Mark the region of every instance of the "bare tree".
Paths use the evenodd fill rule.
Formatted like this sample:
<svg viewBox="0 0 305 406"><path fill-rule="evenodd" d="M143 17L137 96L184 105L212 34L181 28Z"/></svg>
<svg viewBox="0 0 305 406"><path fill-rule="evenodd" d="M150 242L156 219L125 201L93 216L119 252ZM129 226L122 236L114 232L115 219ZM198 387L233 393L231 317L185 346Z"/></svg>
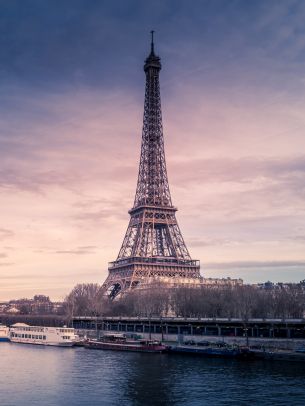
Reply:
<svg viewBox="0 0 305 406"><path fill-rule="evenodd" d="M97 316L102 313L104 301L102 297L102 294L100 285L92 283L87 284L80 284L76 285L70 293L65 299L65 306L67 315L71 318L76 315L79 316Z"/></svg>
<svg viewBox="0 0 305 406"><path fill-rule="evenodd" d="M299 284L277 284L270 288L263 288L252 285L237 286L189 287L185 286L172 288L168 288L165 284L157 283L146 288L130 290L114 300L104 298L99 284L77 284L66 298L65 303L66 312L70 319L73 315L84 316L97 316L101 315L118 316L143 316L148 317L172 314L184 317L237 317L246 320L252 317L257 318L302 318L305 307L305 285Z"/></svg>

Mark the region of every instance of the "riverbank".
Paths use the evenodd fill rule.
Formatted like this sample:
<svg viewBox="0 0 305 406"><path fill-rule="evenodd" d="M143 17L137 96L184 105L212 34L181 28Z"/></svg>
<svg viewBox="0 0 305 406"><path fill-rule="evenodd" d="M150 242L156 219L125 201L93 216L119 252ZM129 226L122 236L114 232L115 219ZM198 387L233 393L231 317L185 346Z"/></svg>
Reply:
<svg viewBox="0 0 305 406"><path fill-rule="evenodd" d="M230 345L248 346L266 349L272 351L294 351L300 348L305 348L305 319L251 319L247 320L235 319L209 319L158 317L144 318L136 317L75 317L71 323L65 316L55 315L13 315L1 314L0 323L11 325L17 322L21 322L34 325L61 327L66 325L75 327L81 335L86 335L94 338L105 332L117 332L140 335L144 338L150 338L171 343L177 343L185 341L192 341L196 342L207 340L213 343L222 341Z"/></svg>

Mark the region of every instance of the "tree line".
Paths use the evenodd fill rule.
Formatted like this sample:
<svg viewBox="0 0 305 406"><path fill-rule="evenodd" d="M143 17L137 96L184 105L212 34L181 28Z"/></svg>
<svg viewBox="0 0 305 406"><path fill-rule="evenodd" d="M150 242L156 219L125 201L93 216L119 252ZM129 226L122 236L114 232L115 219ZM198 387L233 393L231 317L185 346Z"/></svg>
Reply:
<svg viewBox="0 0 305 406"><path fill-rule="evenodd" d="M132 316L157 317L169 315L179 317L216 317L249 319L250 318L303 318L305 309L305 289L303 284L288 284L267 289L253 285L210 287L205 286L199 287L188 287L184 286L172 288L162 284L151 285L149 289L135 289L114 300L109 299L104 297L100 284L77 284L65 299L64 307L68 317L79 316Z"/></svg>

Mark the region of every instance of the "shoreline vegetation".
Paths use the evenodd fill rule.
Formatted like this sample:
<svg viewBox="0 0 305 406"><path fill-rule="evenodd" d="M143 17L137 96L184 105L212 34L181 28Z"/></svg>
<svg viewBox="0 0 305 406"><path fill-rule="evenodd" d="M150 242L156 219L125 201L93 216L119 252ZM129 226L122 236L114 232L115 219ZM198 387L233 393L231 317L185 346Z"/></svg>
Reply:
<svg viewBox="0 0 305 406"><path fill-rule="evenodd" d="M151 284L149 288L135 289L113 300L106 298L101 285L93 283L85 284L77 284L66 297L63 302L52 302L49 297L42 295L35 295L33 299L20 299L1 304L0 311L1 318L30 317L45 319L64 320L68 323L75 316L97 317L101 316L118 317L159 317L170 316L174 317L217 318L235 318L247 320L251 318L274 319L303 319L305 314L305 280L298 283L275 284L267 283L259 285L189 287L185 286L173 287L160 283Z"/></svg>
<svg viewBox="0 0 305 406"><path fill-rule="evenodd" d="M251 318L298 319L303 318L305 313L305 282L295 284L265 285L261 287L253 285L210 287L179 287L171 288L161 283L153 285L148 289L135 289L115 300L110 300L103 297L103 292L99 284L77 284L66 298L64 304L65 313L69 319L75 316L131 316L148 317L155 316L229 318L247 319Z"/></svg>

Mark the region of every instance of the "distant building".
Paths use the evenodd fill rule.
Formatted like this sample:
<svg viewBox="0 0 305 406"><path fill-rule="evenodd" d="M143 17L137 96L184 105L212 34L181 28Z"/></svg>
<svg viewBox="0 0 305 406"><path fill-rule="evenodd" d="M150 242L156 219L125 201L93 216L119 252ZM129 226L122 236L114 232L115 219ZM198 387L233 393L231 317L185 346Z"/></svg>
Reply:
<svg viewBox="0 0 305 406"><path fill-rule="evenodd" d="M243 279L239 278L237 279L233 279L229 277L225 278L203 278L202 282L202 286L203 285L207 287L225 287L232 286L230 287L242 286L243 284Z"/></svg>
<svg viewBox="0 0 305 406"><path fill-rule="evenodd" d="M14 307L9 307L7 311L6 312L10 314L19 314L20 312L20 310L18 308Z"/></svg>
<svg viewBox="0 0 305 406"><path fill-rule="evenodd" d="M33 314L37 315L58 314L63 314L63 302L52 302L48 296L42 295L35 295L32 299L24 298L12 300L8 302L4 302L0 303L0 313L19 314Z"/></svg>
<svg viewBox="0 0 305 406"><path fill-rule="evenodd" d="M295 283L289 282L280 282L274 283L270 281L269 281L262 283L254 284L251 286L254 286L260 289L269 290L286 290L294 288L299 288L303 290L305 290L305 280Z"/></svg>

